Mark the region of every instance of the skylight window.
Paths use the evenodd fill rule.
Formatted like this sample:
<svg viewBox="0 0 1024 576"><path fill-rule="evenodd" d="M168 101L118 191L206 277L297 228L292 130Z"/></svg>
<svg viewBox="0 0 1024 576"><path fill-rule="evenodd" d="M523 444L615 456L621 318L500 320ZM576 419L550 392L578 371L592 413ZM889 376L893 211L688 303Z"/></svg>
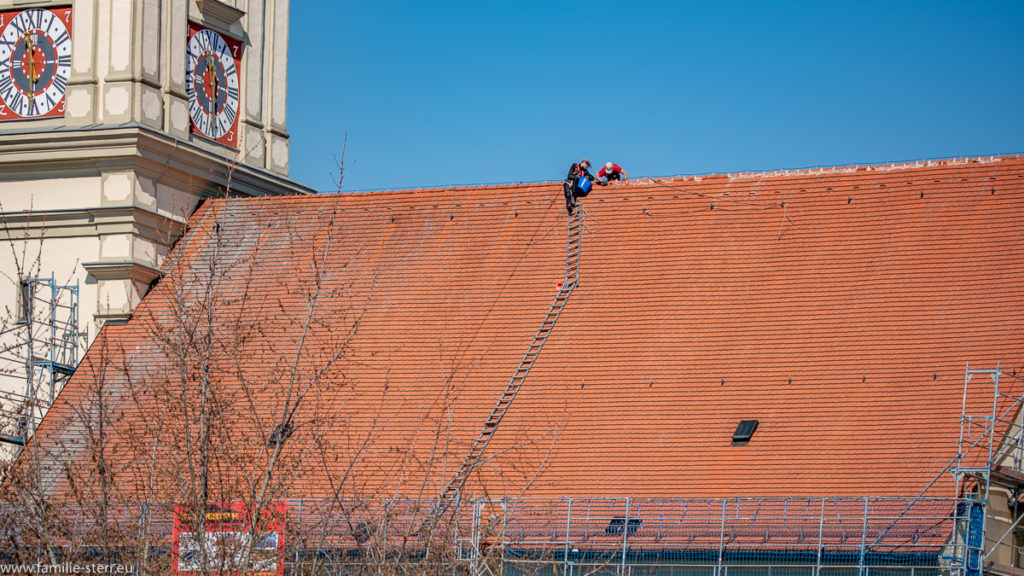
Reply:
<svg viewBox="0 0 1024 576"><path fill-rule="evenodd" d="M743 446L748 444L757 428L759 423L759 420L742 420L739 423L732 437L732 446Z"/></svg>
<svg viewBox="0 0 1024 576"><path fill-rule="evenodd" d="M613 517L605 529L605 533L609 535L622 534L625 529L627 535L632 535L641 528L642 522L641 518L630 518L627 523L626 518L622 517Z"/></svg>

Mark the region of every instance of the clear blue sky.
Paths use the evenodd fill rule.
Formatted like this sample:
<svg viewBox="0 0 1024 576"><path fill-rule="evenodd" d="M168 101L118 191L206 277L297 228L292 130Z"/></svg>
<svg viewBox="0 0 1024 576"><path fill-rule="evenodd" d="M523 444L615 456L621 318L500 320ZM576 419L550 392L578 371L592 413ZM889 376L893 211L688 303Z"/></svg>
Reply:
<svg viewBox="0 0 1024 576"><path fill-rule="evenodd" d="M288 120L291 137L291 178L320 190L335 190L332 174L347 130L345 191L562 179L570 162L589 155L596 163L615 160L633 177L761 170L958 156L1024 152L1024 2L591 2L465 2L291 1Z"/></svg>

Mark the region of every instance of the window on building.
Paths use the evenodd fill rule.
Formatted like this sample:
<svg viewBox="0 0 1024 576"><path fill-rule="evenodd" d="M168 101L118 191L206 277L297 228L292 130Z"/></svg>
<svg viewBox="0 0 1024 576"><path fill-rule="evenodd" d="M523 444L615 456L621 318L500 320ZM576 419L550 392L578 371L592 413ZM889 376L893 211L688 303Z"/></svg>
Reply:
<svg viewBox="0 0 1024 576"><path fill-rule="evenodd" d="M16 321L17 325L27 325L31 319L32 309L32 303L31 284L28 279L21 279L19 282L19 287L17 300Z"/></svg>
<svg viewBox="0 0 1024 576"><path fill-rule="evenodd" d="M759 420L742 420L739 423L732 437L732 446L743 446L748 444L757 428L759 423Z"/></svg>

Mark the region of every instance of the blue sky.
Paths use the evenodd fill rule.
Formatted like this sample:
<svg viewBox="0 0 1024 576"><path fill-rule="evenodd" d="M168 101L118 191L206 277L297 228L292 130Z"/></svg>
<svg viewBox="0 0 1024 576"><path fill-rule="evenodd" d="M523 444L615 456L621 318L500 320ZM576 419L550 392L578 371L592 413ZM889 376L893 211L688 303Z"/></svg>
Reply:
<svg viewBox="0 0 1024 576"><path fill-rule="evenodd" d="M291 137L291 178L323 191L335 190L336 158L348 133L344 191L560 180L571 162L587 155L597 163L615 160L633 177L762 170L1024 152L1024 2L580 2L542 1L500 2L319 2L291 1L288 126Z"/></svg>

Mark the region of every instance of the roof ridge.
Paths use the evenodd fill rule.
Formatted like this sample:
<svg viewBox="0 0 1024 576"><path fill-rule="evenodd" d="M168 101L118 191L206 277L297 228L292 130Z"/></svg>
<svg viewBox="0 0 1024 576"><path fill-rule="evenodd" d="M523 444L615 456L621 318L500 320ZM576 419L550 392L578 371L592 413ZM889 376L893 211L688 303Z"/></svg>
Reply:
<svg viewBox="0 0 1024 576"><path fill-rule="evenodd" d="M618 183L618 185L645 185L662 182L689 181L701 182L706 179L717 179L738 180L845 174L861 172L887 172L923 168L972 164L987 164L1024 159L1024 154L961 156L906 161L807 167L808 168L768 170L764 171L680 174L665 176L642 176ZM267 196L250 199L258 201L304 201L310 197L348 199L363 196L371 196L377 198L392 196L399 197L433 196L443 192L458 194L470 191L494 191L502 189L515 189L526 190L557 185L561 180L442 186L430 186L406 188L328 191L309 196Z"/></svg>
<svg viewBox="0 0 1024 576"><path fill-rule="evenodd" d="M731 179L771 177L778 176L801 176L808 175L854 173L860 171L890 171L943 166L965 165L970 163L987 164L1024 158L1021 154L1007 155L980 156L968 157L955 157L871 164L855 164L817 167L809 168L721 174Z"/></svg>

